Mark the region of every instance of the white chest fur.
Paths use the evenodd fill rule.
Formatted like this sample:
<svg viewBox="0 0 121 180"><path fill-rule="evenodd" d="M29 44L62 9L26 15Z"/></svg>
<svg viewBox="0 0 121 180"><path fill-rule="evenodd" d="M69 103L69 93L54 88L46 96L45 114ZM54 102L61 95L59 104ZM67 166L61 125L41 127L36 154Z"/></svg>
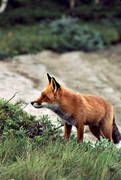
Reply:
<svg viewBox="0 0 121 180"><path fill-rule="evenodd" d="M42 104L38 106L41 108L47 108L51 110L57 114L58 116L64 120L64 122L68 123L67 124L76 126L76 122L75 121L71 116L71 114L63 112L60 108L61 107L57 104L53 104L43 103Z"/></svg>

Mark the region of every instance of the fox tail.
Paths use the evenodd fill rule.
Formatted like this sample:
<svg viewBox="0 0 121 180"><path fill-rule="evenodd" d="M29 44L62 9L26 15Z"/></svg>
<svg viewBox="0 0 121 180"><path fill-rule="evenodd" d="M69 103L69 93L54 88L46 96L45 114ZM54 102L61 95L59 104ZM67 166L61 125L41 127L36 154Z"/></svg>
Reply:
<svg viewBox="0 0 121 180"><path fill-rule="evenodd" d="M113 124L112 137L115 144L117 144L117 148L118 146L120 149L121 145L121 135L117 126L115 122L115 116L113 119Z"/></svg>

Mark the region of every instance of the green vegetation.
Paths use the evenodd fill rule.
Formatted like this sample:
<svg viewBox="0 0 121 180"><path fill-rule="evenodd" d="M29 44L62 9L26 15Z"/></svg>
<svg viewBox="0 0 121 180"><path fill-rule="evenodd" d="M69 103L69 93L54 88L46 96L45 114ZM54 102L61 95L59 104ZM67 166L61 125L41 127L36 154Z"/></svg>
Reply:
<svg viewBox="0 0 121 180"><path fill-rule="evenodd" d="M50 123L52 122L49 121L47 116L43 116L43 117L37 120L35 116L29 116L25 111L24 113L20 107L20 103L22 102L17 102L17 104L13 105L6 102L2 100L0 100L0 133L3 137L7 138L6 137L12 134L14 137L18 138L22 138L26 136L30 138L35 138L35 140L39 139L39 143L43 142L43 138L47 140L52 135L54 139L60 132L56 130L55 126Z"/></svg>
<svg viewBox="0 0 121 180"><path fill-rule="evenodd" d="M40 0L42 1L35 0L33 4L33 1L31 0L28 1L24 0L10 0L12 1L8 3L8 7L6 11L2 14L0 16L0 26L4 26L3 27L11 25L22 24L26 24L24 25L36 23L41 21L42 20L59 18L63 15L61 14L67 14L67 10L64 5L60 3L56 0Z"/></svg>
<svg viewBox="0 0 121 180"><path fill-rule="evenodd" d="M117 31L113 28L107 28L110 26L108 25L104 28L99 24L89 23L88 25L84 22L74 18L62 18L51 22L44 22L40 24L42 25L35 24L37 25L28 25L30 26L19 25L15 27L11 27L11 29L7 28L6 29L2 28L0 31L0 40L1 44L0 49L0 57L1 59L7 56L11 56L20 54L35 53L39 51L41 51L45 49L49 49L53 50L57 52L63 52L76 50L91 51L102 49L106 47L119 40L120 36L119 32Z"/></svg>
<svg viewBox="0 0 121 180"><path fill-rule="evenodd" d="M37 23L43 20L50 19L52 20L60 18L64 15L68 15L69 11L69 0L60 0L62 1L54 0L40 0L42 1L35 0L33 4L33 0L25 1L27 0L11 0L11 2L8 2L8 6L6 11L2 14L0 16L0 26L4 26L20 24L30 24ZM110 22L118 20L120 21L121 13L120 5L121 5L119 0L114 0L114 2L115 3L106 5L99 3L101 4L95 4L95 0L76 0L76 5L74 11L74 16L79 18L80 20L91 21L100 22L106 19L109 23ZM107 1L110 2L110 0Z"/></svg>
<svg viewBox="0 0 121 180"><path fill-rule="evenodd" d="M9 179L24 180L28 179L31 180L49 179L51 180L60 179L64 179L68 180L72 179L84 180L88 179L93 180L97 179L100 180L121 180L121 150L117 150L113 144L107 142L107 140L102 139L100 143L98 140L94 147L92 147L91 143L85 143L81 144L77 143L74 136L73 136L69 142L64 141L61 136L61 131L53 126L46 116L35 121L35 117L29 115L21 110L20 106L16 104L16 105L9 104L2 100L0 100L0 130L1 134L0 141L0 179L5 180Z"/></svg>
<svg viewBox="0 0 121 180"><path fill-rule="evenodd" d="M46 34L46 35L50 33L52 36L56 35L56 37L58 41L58 44L57 42L53 42L50 47L53 50L62 52L67 51L78 50L89 51L101 49L105 48L104 47L104 43L101 37L101 35L100 33L93 30L87 26L85 25L82 26L77 23L79 23L77 19L69 18L61 18L63 19L56 20L53 22L52 22L45 26L47 30L43 32Z"/></svg>
<svg viewBox="0 0 121 180"><path fill-rule="evenodd" d="M27 1L25 0L11 0L8 5L7 9L4 13L0 15L0 27L1 25L0 34L0 40L1 44L0 49L0 59L6 58L7 56L11 56L20 54L35 53L44 49L49 49L53 50L57 52L65 52L74 50L93 51L103 49L112 45L112 44L120 42L121 38L121 21L120 19L121 15L120 6L120 2L117 0L113 3L109 3L108 5L100 4L95 4L93 0L80 0L76 1L76 5L74 11L74 18L67 18L69 11L69 1L67 0L57 1L59 0L40 0L42 1L34 0L34 4L32 0ZM64 16L66 18L61 18ZM44 23L44 27L42 26Z"/></svg>

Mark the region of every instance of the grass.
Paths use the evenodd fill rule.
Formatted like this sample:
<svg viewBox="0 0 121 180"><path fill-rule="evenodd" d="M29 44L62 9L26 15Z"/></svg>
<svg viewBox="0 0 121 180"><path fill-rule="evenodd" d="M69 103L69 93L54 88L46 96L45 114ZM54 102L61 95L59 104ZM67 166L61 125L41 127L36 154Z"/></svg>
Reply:
<svg viewBox="0 0 121 180"><path fill-rule="evenodd" d="M41 50L41 46L39 46L39 45L41 38L39 35L39 30L40 32L39 25L34 25L32 26L18 26L15 28L5 29L7 30L1 29L0 31L1 47L1 51L8 55L12 55L23 54L31 52L32 53L38 50Z"/></svg>
<svg viewBox="0 0 121 180"><path fill-rule="evenodd" d="M36 134L31 138L24 132L29 130L31 132L33 125L35 125L35 117L28 115L21 110L20 106L7 103L6 101L0 100L0 128L1 132L0 141L0 179L5 180L11 179L22 180L41 180L39 179L48 180L72 180L89 180L87 179L94 180L96 179L101 180L121 180L121 150L116 149L116 147L111 143L104 139L101 139L101 142L97 141L93 148L91 143L77 143L74 136L72 136L70 141L65 141L60 135L61 132L58 130L54 130L53 126L49 120L47 116L45 116L44 121L42 117L39 120L40 127L38 129L44 128L43 129L40 134ZM17 131L22 131L24 135L19 134L17 137L15 129L18 124L21 126L17 128ZM29 126L23 130L22 128L25 121Z"/></svg>
<svg viewBox="0 0 121 180"><path fill-rule="evenodd" d="M58 140L53 143L50 139L47 144L42 146L36 145L33 141L28 139L29 138L19 139L10 137L3 142L1 142L0 149L1 154L0 159L0 179L6 179L27 180L25 179L33 180L48 179L52 180L59 179L64 179L68 180L73 179L85 180L88 179L92 180L96 179L101 180L121 180L121 159L120 155L121 151L109 146L106 148L100 149L99 145L97 149L92 147L86 143L82 144L78 144L74 139L69 142L62 143L62 142Z"/></svg>

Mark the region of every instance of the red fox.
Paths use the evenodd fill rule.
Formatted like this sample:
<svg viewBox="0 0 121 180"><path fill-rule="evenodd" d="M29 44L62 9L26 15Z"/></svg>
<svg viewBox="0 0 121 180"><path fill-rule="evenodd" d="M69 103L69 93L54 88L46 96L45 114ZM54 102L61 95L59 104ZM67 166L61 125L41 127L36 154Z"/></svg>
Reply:
<svg viewBox="0 0 121 180"><path fill-rule="evenodd" d="M60 116L64 121L64 137L69 140L70 136L72 127L73 124L76 127L77 131L77 141L83 142L84 130L84 125L88 125L90 130L95 137L100 140L100 135L104 138L106 138L110 141L117 143L121 140L121 136L115 122L114 114L112 105L104 99L100 97L92 95L78 94L77 94L70 92L57 82L54 77L52 77L48 74L47 73L48 83L48 84L46 88L42 91L41 96L32 102L30 103L36 108L48 108L50 109Z"/></svg>

